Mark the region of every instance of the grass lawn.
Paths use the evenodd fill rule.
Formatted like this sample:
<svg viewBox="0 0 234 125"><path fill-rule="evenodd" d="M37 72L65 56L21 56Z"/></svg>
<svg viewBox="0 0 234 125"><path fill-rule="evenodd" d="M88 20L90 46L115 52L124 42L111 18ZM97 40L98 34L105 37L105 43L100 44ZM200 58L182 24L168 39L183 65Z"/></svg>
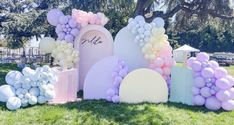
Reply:
<svg viewBox="0 0 234 125"><path fill-rule="evenodd" d="M149 124L182 125L197 125L201 124L210 125L230 125L234 123L234 111L230 112L226 112L222 110L215 112L209 111L202 107L196 107L173 103L159 104L152 104L146 103L134 105L128 104L115 104L109 103L105 101L82 101L63 105L39 105L22 109L15 111L8 111L5 106L5 104L0 104L0 125L17 124L41 124L39 125L48 124L59 124L57 125L68 124L74 125L81 124L89 125L104 124L102 125L111 124L136 124L145 125ZM18 69L13 65L1 65L0 74L0 80L1 84L5 84L4 79L6 73L11 69ZM230 73L234 74L234 66L227 68Z"/></svg>

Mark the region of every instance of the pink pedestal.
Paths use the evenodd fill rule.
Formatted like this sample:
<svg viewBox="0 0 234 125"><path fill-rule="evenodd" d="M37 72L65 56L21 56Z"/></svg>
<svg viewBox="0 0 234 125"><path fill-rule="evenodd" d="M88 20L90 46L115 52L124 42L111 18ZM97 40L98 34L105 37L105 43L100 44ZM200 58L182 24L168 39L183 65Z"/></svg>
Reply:
<svg viewBox="0 0 234 125"><path fill-rule="evenodd" d="M48 103L53 104L61 104L69 102L77 101L77 92L78 84L77 69L68 69L70 70L58 71L57 77L58 75L58 81L55 85L55 91L56 97L50 102Z"/></svg>

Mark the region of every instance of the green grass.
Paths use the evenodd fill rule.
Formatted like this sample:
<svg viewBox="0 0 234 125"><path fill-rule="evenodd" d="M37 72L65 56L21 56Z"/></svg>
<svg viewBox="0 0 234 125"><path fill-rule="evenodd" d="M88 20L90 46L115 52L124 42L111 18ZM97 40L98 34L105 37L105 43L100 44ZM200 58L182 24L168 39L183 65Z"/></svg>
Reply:
<svg viewBox="0 0 234 125"><path fill-rule="evenodd" d="M91 125L95 125L99 124L104 125L112 124L110 125L118 124L122 125L127 124L133 125L138 124L142 125L153 124L157 125L161 124L166 125L199 125L203 124L208 125L230 125L234 123L234 111L230 112L226 112L222 110L216 112L210 111L203 107L189 106L181 104L174 103L158 104L151 104L147 103L132 105L134 104L115 104L109 103L105 101L81 101L62 105L39 105L17 110L18 111L8 111L5 106L5 104L0 104L0 125L29 124L35 124L42 125L55 124L60 125L67 124L76 125L80 124ZM17 69L13 64L5 66L1 65L1 83L5 84L4 83L4 78L6 73L11 69ZM230 73L234 73L234 66L227 68Z"/></svg>

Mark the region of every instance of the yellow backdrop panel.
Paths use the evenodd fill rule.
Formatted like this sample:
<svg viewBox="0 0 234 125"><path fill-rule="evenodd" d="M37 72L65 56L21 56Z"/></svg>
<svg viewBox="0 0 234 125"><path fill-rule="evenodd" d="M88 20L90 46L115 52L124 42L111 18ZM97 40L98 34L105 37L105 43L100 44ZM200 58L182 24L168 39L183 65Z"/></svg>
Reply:
<svg viewBox="0 0 234 125"><path fill-rule="evenodd" d="M167 102L168 98L168 90L166 81L163 78L160 74L155 71L151 70L152 69L140 68L142 69L138 69L131 72L125 77L121 84L120 89L120 102L131 103L136 103L147 102L154 103Z"/></svg>

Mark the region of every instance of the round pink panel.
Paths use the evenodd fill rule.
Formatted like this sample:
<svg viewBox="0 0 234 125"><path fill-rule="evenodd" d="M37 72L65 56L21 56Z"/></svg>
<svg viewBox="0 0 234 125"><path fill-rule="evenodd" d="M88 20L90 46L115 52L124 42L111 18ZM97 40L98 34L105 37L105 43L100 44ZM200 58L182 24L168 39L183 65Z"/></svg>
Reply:
<svg viewBox="0 0 234 125"><path fill-rule="evenodd" d="M78 51L79 49L80 57L80 61L78 65L77 64L77 68L79 68L79 89L83 89L84 80L86 76L86 75L92 66L97 62L106 57L113 55L113 39L109 31L103 27L102 26L94 25L90 25L83 28L80 33L76 40L75 45L75 47Z"/></svg>

